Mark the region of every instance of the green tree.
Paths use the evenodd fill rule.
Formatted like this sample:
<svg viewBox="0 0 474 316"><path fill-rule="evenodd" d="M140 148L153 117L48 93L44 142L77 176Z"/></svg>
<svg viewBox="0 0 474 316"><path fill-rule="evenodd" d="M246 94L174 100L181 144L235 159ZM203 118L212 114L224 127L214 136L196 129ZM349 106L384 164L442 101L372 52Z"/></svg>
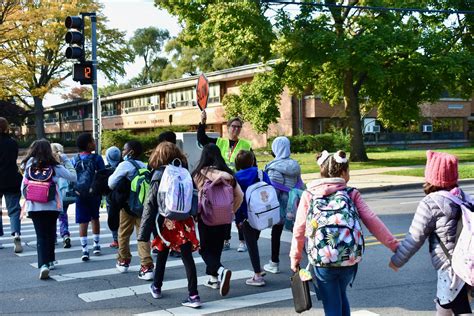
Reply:
<svg viewBox="0 0 474 316"><path fill-rule="evenodd" d="M163 79L179 78L186 73L204 72L259 62L270 57L270 45L275 37L272 31L272 25L264 15L265 8L261 7L258 1L177 1L155 0L155 5L166 10L177 17L183 28L182 32L168 44L167 51L174 53L171 64L164 70Z"/></svg>
<svg viewBox="0 0 474 316"><path fill-rule="evenodd" d="M280 6L273 20L262 13L269 7L257 1L245 1L248 6L259 6L260 18L266 20L262 25L272 22L275 36L260 32L251 40L256 48L271 46L271 51L258 53L264 58L271 55L278 57L272 65L272 71L267 76L257 76L251 84L243 86L240 96L229 96L225 102L232 114L240 114L248 118L257 130L265 130L280 114L274 110L279 101L278 95L286 85L294 95L302 95L308 92L319 96L333 104L344 104L351 137L351 161L366 161L367 157L362 135L361 119L368 109L376 108L379 118L386 127L403 126L420 115L418 104L428 101L435 101L447 90L460 96L470 97L473 90L474 59L472 41L472 18L461 15L366 10L347 7L326 7L302 5L299 12L291 14ZM234 56L233 51L246 52L246 45L228 33L243 25L252 24L253 20L249 18L248 10L235 5L229 19L219 13L230 4L213 1L204 1L185 4L170 4L166 0L163 6L179 17L181 22L194 25L185 28L179 36L182 40L197 41L204 46L214 37L221 47L242 46L241 50L234 48L227 56ZM456 9L468 9L469 0L420 1L400 0L351 0L345 1L325 0L324 4L330 5L343 4L368 6L405 7ZM231 23L231 27L211 27L212 19L215 15ZM212 7L217 14L213 15L208 10ZM251 115L252 111L261 115Z"/></svg>
<svg viewBox="0 0 474 316"><path fill-rule="evenodd" d="M0 87L2 94L8 97L14 97L22 103L26 108L34 111L35 118L36 138L44 137L43 99L45 95L55 88L60 87L63 80L72 75L72 64L65 59L64 52L65 47L64 36L65 32L64 21L67 15L76 15L80 12L97 12L98 46L98 56L99 68L112 82L117 75L124 76L125 72L123 67L125 62L132 61L132 55L124 38L125 33L114 29L110 29L105 26L106 18L101 14L102 6L96 1L92 0L82 1L75 0L66 2L48 1L33 1L19 2L17 16L22 16L21 20L14 20L15 15L9 16L9 21L15 25L17 34L13 39L3 44L2 48L8 57L0 61L0 67L7 67L9 71L4 78L6 84ZM86 21L86 34L90 34L90 28Z"/></svg>
<svg viewBox="0 0 474 316"><path fill-rule="evenodd" d="M161 76L161 72L165 68L167 63L165 58L159 56L166 41L170 38L168 30L159 29L154 27L137 29L130 41L130 44L135 54L136 55L143 58L145 64L142 73L138 76L138 81L143 85L159 81Z"/></svg>

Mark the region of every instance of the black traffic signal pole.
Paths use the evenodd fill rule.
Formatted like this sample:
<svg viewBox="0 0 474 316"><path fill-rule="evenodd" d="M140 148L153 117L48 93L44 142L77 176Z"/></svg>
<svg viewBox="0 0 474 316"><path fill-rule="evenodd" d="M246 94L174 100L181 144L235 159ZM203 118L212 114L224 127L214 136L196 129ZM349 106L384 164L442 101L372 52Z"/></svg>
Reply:
<svg viewBox="0 0 474 316"><path fill-rule="evenodd" d="M97 55L97 44L96 27L97 19L95 11L94 13L81 13L84 21L84 16L89 16L91 20L91 37L92 63L93 67L92 68L93 74L92 78L93 102L92 106L93 122L93 136L96 142L96 153L101 154L101 111L99 102L97 78L97 70L98 66Z"/></svg>
<svg viewBox="0 0 474 316"><path fill-rule="evenodd" d="M66 49L66 58L71 59L76 59L79 63L74 63L73 80L78 81L82 84L91 84L93 92L92 116L93 124L93 134L96 144L96 152L100 154L101 152L101 113L98 94L97 75L98 62L97 59L97 41L96 30L97 18L95 12L81 12L79 16L68 16L65 21L66 28L72 29L67 32L65 39L70 46ZM91 21L91 39L92 61L86 61L85 54L85 41L84 26L86 17L89 17Z"/></svg>

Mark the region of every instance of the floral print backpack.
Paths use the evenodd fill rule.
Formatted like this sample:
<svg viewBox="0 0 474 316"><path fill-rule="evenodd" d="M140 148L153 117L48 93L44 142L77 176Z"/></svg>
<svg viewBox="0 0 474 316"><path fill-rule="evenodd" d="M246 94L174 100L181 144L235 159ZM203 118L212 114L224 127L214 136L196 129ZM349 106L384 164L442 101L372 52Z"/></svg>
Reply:
<svg viewBox="0 0 474 316"><path fill-rule="evenodd" d="M338 267L355 265L361 260L364 249L364 241L358 212L356 207L350 196L351 188L338 191L330 195L322 197L313 197L310 204L306 221L306 236L308 241L307 250L309 260L312 265L322 267Z"/></svg>

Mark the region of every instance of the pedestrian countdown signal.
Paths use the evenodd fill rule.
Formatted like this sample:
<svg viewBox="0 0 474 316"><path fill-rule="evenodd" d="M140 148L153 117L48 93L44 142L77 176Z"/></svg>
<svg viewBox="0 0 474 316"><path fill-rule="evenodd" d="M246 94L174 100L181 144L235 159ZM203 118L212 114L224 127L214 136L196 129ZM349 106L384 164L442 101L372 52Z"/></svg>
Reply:
<svg viewBox="0 0 474 316"><path fill-rule="evenodd" d="M76 81L80 82L82 84L92 84L94 75L93 74L94 69L93 68L93 64L91 61L87 61L82 63L74 64L73 73L73 80Z"/></svg>

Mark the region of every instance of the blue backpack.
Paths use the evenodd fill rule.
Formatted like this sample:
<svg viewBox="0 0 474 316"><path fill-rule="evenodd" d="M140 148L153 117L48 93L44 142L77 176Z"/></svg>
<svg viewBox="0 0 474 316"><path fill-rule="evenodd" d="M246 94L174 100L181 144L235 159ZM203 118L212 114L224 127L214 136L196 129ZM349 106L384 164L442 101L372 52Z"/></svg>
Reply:
<svg viewBox="0 0 474 316"><path fill-rule="evenodd" d="M75 165L74 165L77 175L77 182L75 185L75 190L80 198L90 198L95 196L92 191L92 184L94 180L97 169L97 154L91 154L81 160L79 153L75 159Z"/></svg>

